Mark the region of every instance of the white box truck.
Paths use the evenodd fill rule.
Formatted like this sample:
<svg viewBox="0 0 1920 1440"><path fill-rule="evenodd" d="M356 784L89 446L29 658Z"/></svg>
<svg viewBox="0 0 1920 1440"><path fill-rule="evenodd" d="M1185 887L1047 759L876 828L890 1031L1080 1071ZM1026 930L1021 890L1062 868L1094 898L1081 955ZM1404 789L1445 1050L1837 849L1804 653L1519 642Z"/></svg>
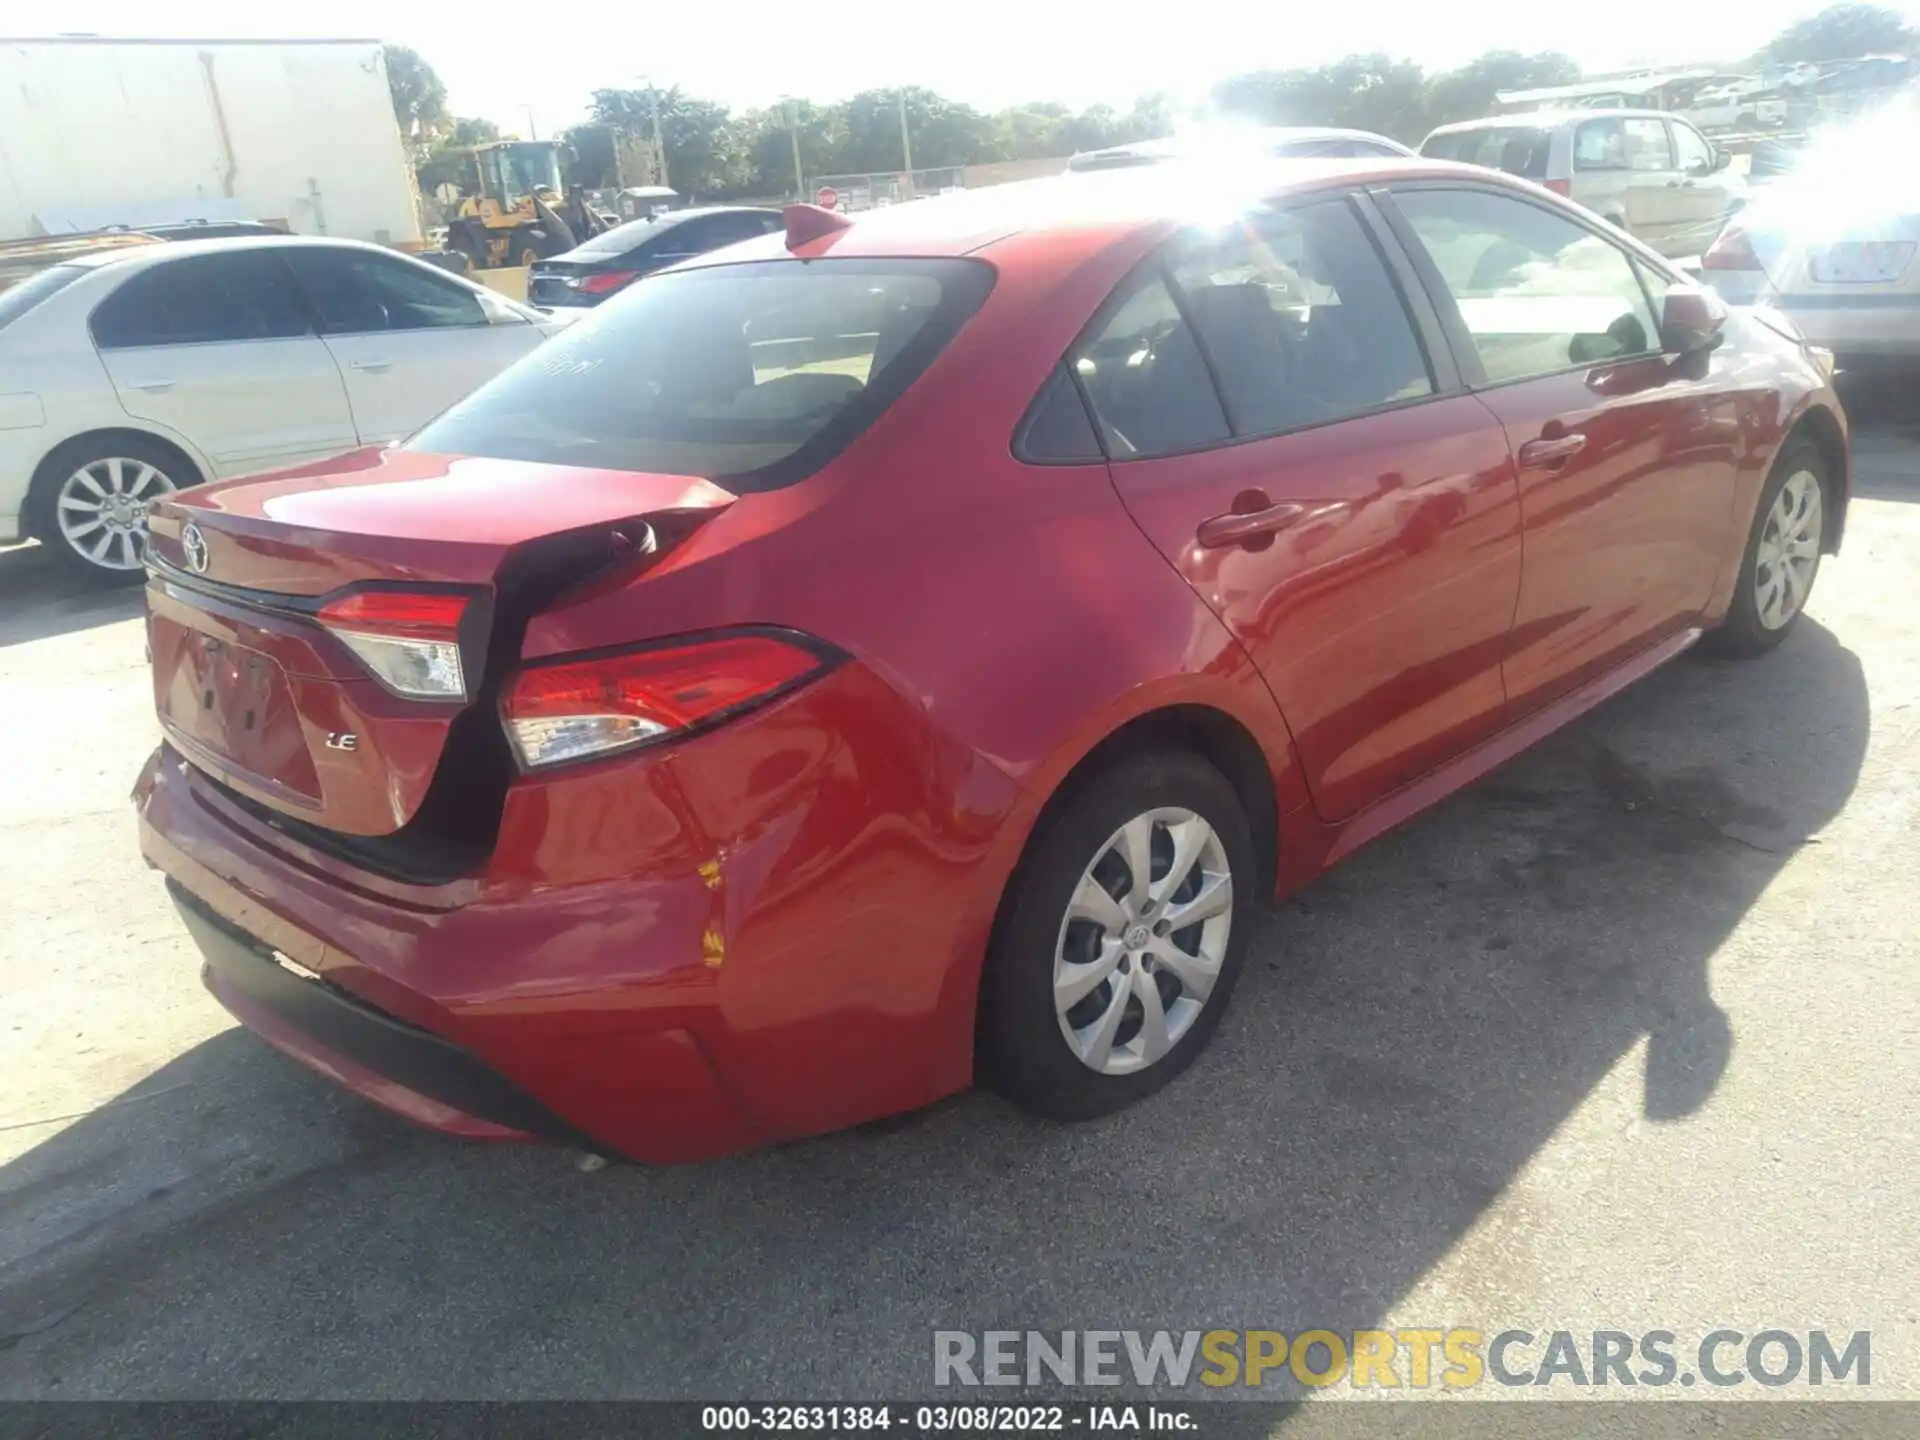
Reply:
<svg viewBox="0 0 1920 1440"><path fill-rule="evenodd" d="M280 222L295 233L331 235L415 248L422 238L412 174L390 98L382 46L375 40L256 41L63 39L0 39L0 239L66 234L108 227L239 219Z"/></svg>

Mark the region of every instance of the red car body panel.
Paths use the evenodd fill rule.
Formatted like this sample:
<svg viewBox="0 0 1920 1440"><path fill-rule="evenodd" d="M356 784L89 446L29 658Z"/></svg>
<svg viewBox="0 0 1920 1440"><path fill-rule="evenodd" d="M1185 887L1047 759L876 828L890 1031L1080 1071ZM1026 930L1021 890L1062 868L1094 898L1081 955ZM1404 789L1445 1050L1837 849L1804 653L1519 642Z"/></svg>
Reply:
<svg viewBox="0 0 1920 1440"><path fill-rule="evenodd" d="M1372 417L1358 437L1337 425L1181 457L1140 461L1114 467L1115 483L1148 534L1233 632L1265 675L1291 727L1317 809L1336 820L1499 729L1506 716L1501 666L1521 575L1520 523L1512 456L1476 398L1460 395ZM1202 519L1242 507L1295 502L1302 518L1263 547L1201 548L1194 539Z"/></svg>
<svg viewBox="0 0 1920 1440"><path fill-rule="evenodd" d="M1275 889L1282 894L1678 651L1723 613L1759 484L1790 425L1812 408L1845 426L1821 376L1783 339L1747 336L1699 379L1554 377L1169 459L1041 466L1015 460L1009 443L1036 392L1113 287L1177 225L1167 214L1102 214L1027 230L994 211L1008 196L958 220L910 206L806 242L801 256L981 254L996 270L993 293L925 372L842 454L797 484L738 496L696 479L387 452L183 493L155 511L154 554L177 571L189 518L224 552L220 582L306 598L370 581L464 585L488 605L523 548L651 516L672 540L656 557L597 559L589 578L528 616L511 664L742 626L781 626L827 642L843 657L819 679L750 714L680 741L511 779L488 851L461 875L416 883L355 862L282 816L351 836L402 833L432 782L458 705L398 700L311 622L157 577L149 586L157 695L169 735L136 787L144 854L197 904L355 1000L477 1055L595 1144L649 1161L686 1161L912 1109L971 1084L978 985L1001 897L1046 804L1082 760L1133 721L1199 716L1241 738L1260 773L1239 776L1251 815L1268 817ZM234 735L231 702L206 707L204 636L272 662L258 705L303 730L359 727L374 743L327 763L274 726ZM285 1050L403 1114L465 1134L518 1131L455 1111L246 1009L211 975L217 993ZM1303 506L1303 518L1264 548L1198 546L1195 527L1253 492ZM1568 416L1587 429L1589 447L1560 471L1516 467L1518 445ZM1347 185L1363 166L1304 169L1312 185ZM776 236L735 253L783 254Z"/></svg>

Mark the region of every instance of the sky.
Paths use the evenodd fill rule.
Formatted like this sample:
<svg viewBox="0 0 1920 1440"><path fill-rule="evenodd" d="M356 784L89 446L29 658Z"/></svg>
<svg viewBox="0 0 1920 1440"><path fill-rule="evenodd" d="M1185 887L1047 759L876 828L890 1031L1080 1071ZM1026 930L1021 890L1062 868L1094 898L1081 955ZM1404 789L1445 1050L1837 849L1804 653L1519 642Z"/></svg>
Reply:
<svg viewBox="0 0 1920 1440"><path fill-rule="evenodd" d="M1137 94L1158 89L1198 99L1216 79L1245 70L1318 65L1352 52L1379 50L1441 70L1492 48L1565 51L1588 69L1739 59L1794 20L1823 8L1821 0L1486 0L1475 6L1403 0L1396 4L1250 4L1245 0L1181 0L1177 5L991 0L916 6L893 0L733 0L729 3L503 7L489 11L466 0L342 0L270 17L256 0L173 0L163 9L146 0L62 0L60 30L113 36L259 38L328 36L385 39L418 49L448 85L453 113L490 118L511 133L547 135L582 118L594 88L632 86L641 76L740 108L764 105L790 93L829 102L866 88L919 85L987 110L1031 100L1127 106ZM1890 5L1920 21L1920 0L1893 0Z"/></svg>

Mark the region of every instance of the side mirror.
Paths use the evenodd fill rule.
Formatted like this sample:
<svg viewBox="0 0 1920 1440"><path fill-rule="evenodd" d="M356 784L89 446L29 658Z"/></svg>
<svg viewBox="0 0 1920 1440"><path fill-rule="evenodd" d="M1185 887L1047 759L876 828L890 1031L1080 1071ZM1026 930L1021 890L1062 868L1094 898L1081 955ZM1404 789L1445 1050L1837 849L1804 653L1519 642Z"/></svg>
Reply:
<svg viewBox="0 0 1920 1440"><path fill-rule="evenodd" d="M1725 150L1716 149L1712 160L1711 171L1716 172L1728 169L1732 162L1733 157L1731 153Z"/></svg>
<svg viewBox="0 0 1920 1440"><path fill-rule="evenodd" d="M1722 343L1728 312L1726 305L1714 291L1690 284L1676 284L1665 294L1660 323L1662 348L1666 354L1681 356L1708 352Z"/></svg>

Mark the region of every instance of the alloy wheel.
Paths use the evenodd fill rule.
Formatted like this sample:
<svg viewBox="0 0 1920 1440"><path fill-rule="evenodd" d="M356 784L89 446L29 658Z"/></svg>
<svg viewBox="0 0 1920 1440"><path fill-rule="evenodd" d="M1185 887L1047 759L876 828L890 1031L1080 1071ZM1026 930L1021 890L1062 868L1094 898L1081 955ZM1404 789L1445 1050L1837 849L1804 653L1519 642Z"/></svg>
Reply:
<svg viewBox="0 0 1920 1440"><path fill-rule="evenodd" d="M1759 539L1754 567L1755 609L1760 624L1767 630L1780 630L1800 612L1810 592L1819 562L1823 520L1822 490L1818 477L1809 470L1798 470L1788 478L1775 498Z"/></svg>
<svg viewBox="0 0 1920 1440"><path fill-rule="evenodd" d="M73 472L60 486L54 501L59 535L74 552L98 568L111 571L134 571L145 565L147 541L147 513L152 502L177 489L171 478L150 462L124 457L107 457L92 461Z"/></svg>
<svg viewBox="0 0 1920 1440"><path fill-rule="evenodd" d="M1233 909L1231 865L1220 837L1205 819L1184 808L1158 808L1138 815L1115 831L1094 855L1077 884L1060 927L1053 965L1054 1003L1061 1031L1080 1063L1106 1076L1135 1073L1157 1063L1188 1033L1210 998L1226 956Z"/></svg>

